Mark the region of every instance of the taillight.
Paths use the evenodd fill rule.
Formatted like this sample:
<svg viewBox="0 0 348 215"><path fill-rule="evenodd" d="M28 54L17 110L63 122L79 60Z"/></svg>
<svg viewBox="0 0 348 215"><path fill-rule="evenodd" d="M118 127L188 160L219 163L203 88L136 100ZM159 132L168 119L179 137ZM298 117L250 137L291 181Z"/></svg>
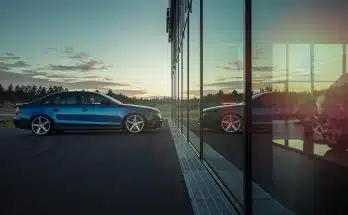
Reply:
<svg viewBox="0 0 348 215"><path fill-rule="evenodd" d="M19 107L16 107L15 112L15 114L18 114L20 111Z"/></svg>

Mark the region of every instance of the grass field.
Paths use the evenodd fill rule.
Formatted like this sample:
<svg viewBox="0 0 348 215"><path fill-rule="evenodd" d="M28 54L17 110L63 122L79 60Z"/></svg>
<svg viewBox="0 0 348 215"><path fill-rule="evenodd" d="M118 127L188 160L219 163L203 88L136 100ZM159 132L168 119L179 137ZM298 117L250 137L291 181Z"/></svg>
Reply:
<svg viewBox="0 0 348 215"><path fill-rule="evenodd" d="M163 117L165 118L169 118L171 117L172 105L170 104L160 104L152 103L147 105L156 108L160 110ZM190 118L198 118L199 116L199 114L198 109L191 109L189 113L190 114ZM187 108L186 106L184 107L183 116L185 118L187 118Z"/></svg>
<svg viewBox="0 0 348 215"><path fill-rule="evenodd" d="M4 104L0 104L0 111L3 112L13 112L15 108L15 105L12 103L5 101Z"/></svg>
<svg viewBox="0 0 348 215"><path fill-rule="evenodd" d="M10 128L14 127L12 121L12 116L0 116L0 128Z"/></svg>
<svg viewBox="0 0 348 215"><path fill-rule="evenodd" d="M12 116L0 116L0 128L9 128L13 127L12 118ZM5 100L4 104L0 104L0 112L11 113L15 112L14 111L14 104L9 102L6 102Z"/></svg>

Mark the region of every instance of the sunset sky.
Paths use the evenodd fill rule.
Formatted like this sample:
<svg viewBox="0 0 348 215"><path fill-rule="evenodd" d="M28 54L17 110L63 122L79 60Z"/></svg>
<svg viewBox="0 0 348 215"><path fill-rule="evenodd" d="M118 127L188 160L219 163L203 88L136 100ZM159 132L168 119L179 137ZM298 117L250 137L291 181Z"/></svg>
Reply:
<svg viewBox="0 0 348 215"><path fill-rule="evenodd" d="M168 0L148 0L144 1L134 0L121 1L103 0L96 1L84 0L3 0L0 9L0 83L5 86L11 84L62 85L71 89L93 89L105 90L109 88L130 95L143 96L170 95L170 47L165 29L165 17ZM335 81L341 73L342 55L342 46L333 43L347 42L339 35L348 35L339 29L348 29L347 14L342 8L347 7L340 0L328 1L297 0L291 1L262 0L254 2L254 77L253 86L257 89L265 84L262 82L278 82L285 73L285 57L284 46L280 43L305 43L326 41L332 45L315 45L315 66L316 80ZM214 92L220 89L226 90L243 89L243 0L206 0L204 8L204 88L206 92ZM192 95L197 95L199 87L199 0L193 0L193 12L191 20L190 88ZM292 80L309 81L309 45L290 45L290 71ZM309 83L292 83L292 88L301 89L308 88ZM319 83L315 86L326 87L325 83ZM330 7L320 2L330 2ZM312 24L319 21L320 25ZM312 23L307 25L302 23Z"/></svg>

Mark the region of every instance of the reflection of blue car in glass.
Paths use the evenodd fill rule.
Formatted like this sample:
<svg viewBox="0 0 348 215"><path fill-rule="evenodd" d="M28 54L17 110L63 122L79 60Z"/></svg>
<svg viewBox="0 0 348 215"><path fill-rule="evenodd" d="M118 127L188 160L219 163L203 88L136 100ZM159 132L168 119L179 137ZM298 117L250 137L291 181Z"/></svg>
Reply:
<svg viewBox="0 0 348 215"><path fill-rule="evenodd" d="M29 129L35 134L41 136L49 134L53 131L60 132L67 130L72 130L79 129L83 130L96 129L125 129L129 132L134 133L140 133L146 128L153 129L163 126L162 117L160 111L154 108L143 106L129 104L125 104L113 98L103 94L94 92L77 92L63 92L51 94L29 103L18 104L16 110L16 114L13 121L16 128L25 129Z"/></svg>
<svg viewBox="0 0 348 215"><path fill-rule="evenodd" d="M262 92L264 93L259 93L252 96L252 124L272 124L272 120L284 120L301 119L307 116L303 116L298 112L296 112L296 104L293 100L295 99L288 94L280 92ZM217 106L204 109L203 112L203 127L213 129L221 129L222 131L231 133L238 132L243 130L242 126L243 122L244 113L244 102L236 104Z"/></svg>

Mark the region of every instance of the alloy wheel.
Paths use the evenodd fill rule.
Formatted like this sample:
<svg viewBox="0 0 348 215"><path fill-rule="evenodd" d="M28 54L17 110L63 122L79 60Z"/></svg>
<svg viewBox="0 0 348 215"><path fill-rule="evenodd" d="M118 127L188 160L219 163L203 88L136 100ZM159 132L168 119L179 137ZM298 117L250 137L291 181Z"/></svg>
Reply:
<svg viewBox="0 0 348 215"><path fill-rule="evenodd" d="M47 117L41 116L37 116L39 117L35 117L31 122L31 129L33 133L39 136L43 136L48 134L51 130L51 122Z"/></svg>
<svg viewBox="0 0 348 215"><path fill-rule="evenodd" d="M137 133L141 132L144 128L145 123L143 117L142 117L138 115L134 114L127 117L126 122L126 127L129 132L133 133Z"/></svg>
<svg viewBox="0 0 348 215"><path fill-rule="evenodd" d="M312 122L312 129L315 134L322 135L326 132L327 132L327 126L323 125L320 121L318 116L314 116Z"/></svg>
<svg viewBox="0 0 348 215"><path fill-rule="evenodd" d="M340 128L336 128L329 122L326 123L322 125L324 126L322 126L325 130L325 132L323 134L325 140L331 144L337 144L339 139L342 134L341 130Z"/></svg>
<svg viewBox="0 0 348 215"><path fill-rule="evenodd" d="M223 117L221 121L221 126L224 131L229 133L233 133L239 131L241 127L241 121L240 117L239 117L235 115L227 115Z"/></svg>

